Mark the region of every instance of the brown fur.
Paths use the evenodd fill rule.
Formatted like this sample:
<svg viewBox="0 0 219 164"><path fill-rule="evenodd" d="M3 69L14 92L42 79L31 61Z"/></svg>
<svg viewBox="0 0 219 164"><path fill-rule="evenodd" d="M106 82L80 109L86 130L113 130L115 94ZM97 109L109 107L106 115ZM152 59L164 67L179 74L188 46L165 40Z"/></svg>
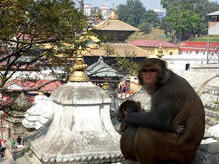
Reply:
<svg viewBox="0 0 219 164"><path fill-rule="evenodd" d="M148 59L139 70L139 81L141 85L147 87L142 78L141 69L147 68L148 66L156 68L158 71L157 81L154 88L155 88L151 95L151 112L140 112L132 114L127 114L124 121L128 124L128 128L122 132L121 141L121 150L125 158L136 160L141 164L168 164L166 163L175 164L190 164L195 155L196 151L199 146L204 134L205 126L205 112L201 100L197 94L186 80L167 69L164 61L157 59ZM178 134L172 131L171 128L174 125L184 125L184 130L183 134Z"/></svg>

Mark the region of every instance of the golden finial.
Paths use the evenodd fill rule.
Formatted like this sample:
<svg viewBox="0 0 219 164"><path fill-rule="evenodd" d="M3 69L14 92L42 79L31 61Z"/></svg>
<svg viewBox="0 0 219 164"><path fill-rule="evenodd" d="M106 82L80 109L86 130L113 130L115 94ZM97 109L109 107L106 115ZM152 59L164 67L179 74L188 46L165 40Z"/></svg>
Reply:
<svg viewBox="0 0 219 164"><path fill-rule="evenodd" d="M118 17L115 12L115 3L113 1L113 6L111 14L109 17L110 20L117 20L118 18Z"/></svg>
<svg viewBox="0 0 219 164"><path fill-rule="evenodd" d="M105 78L105 80L102 87L103 90L109 90L110 87L108 82Z"/></svg>
<svg viewBox="0 0 219 164"><path fill-rule="evenodd" d="M162 58L164 56L163 51L163 47L162 49L161 43L158 49L158 53L157 56L158 58Z"/></svg>
<svg viewBox="0 0 219 164"><path fill-rule="evenodd" d="M39 95L43 95L45 94L41 91L37 94Z"/></svg>
<svg viewBox="0 0 219 164"><path fill-rule="evenodd" d="M83 56L80 54L76 57L74 66L73 68L74 72L72 74L69 79L72 82L84 82L89 81L89 78L84 71L88 66L85 63L83 59Z"/></svg>

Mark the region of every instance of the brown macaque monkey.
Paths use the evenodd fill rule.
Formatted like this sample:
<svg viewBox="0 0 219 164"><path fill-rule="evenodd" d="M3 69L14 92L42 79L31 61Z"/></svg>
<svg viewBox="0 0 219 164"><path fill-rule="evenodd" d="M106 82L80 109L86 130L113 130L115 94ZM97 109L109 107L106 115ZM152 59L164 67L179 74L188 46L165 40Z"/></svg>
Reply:
<svg viewBox="0 0 219 164"><path fill-rule="evenodd" d="M134 154L135 154L134 150L135 136L137 131L137 127L133 125L131 125L127 126L127 125L124 121L125 116L128 114L135 112L140 112L141 110L141 106L140 102L138 102L131 100L126 100L120 105L119 110L122 120L122 122L120 128L121 135L120 142L120 148L122 152L125 159L132 160L136 161L136 158Z"/></svg>
<svg viewBox="0 0 219 164"><path fill-rule="evenodd" d="M156 58L149 58L143 63L138 72L139 82L143 87L151 96L151 108L149 112L128 112L124 113L124 122L127 127L122 133L120 143L122 152L125 158L135 160L142 164L155 164L159 163L172 164L190 164L194 157L197 149L203 137L205 128L205 114L203 105L198 95L187 81L170 70L166 66L166 62Z"/></svg>
<svg viewBox="0 0 219 164"><path fill-rule="evenodd" d="M128 114L134 112L140 112L141 110L141 106L140 102L138 102L131 100L127 100L125 101L120 105L119 110L120 115L122 119L122 122L120 126L120 132L124 131L127 127L127 125L124 121L124 117Z"/></svg>

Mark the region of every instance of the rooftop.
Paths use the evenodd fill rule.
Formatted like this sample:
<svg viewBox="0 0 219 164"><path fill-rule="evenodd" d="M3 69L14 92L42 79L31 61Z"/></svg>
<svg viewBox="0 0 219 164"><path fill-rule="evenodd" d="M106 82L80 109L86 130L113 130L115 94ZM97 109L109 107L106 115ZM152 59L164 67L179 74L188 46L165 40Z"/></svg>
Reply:
<svg viewBox="0 0 219 164"><path fill-rule="evenodd" d="M99 57L98 61L95 63L89 66L86 70L87 75L101 77L120 77L121 75L114 69L110 66L104 62L102 57Z"/></svg>
<svg viewBox="0 0 219 164"><path fill-rule="evenodd" d="M36 88L42 85L43 84L48 83L47 85L43 86L40 90L40 91L50 93L60 85L62 84L58 81L56 81L49 83L48 82L52 80L45 80L31 81L25 80L15 79L11 81L6 83L5 86L6 87L12 89L18 90L23 89L29 89Z"/></svg>
<svg viewBox="0 0 219 164"><path fill-rule="evenodd" d="M160 40L133 40L135 41L130 41L129 43L136 46L147 47L161 47L159 46L164 47L175 47L173 48L177 47L177 45L170 43L166 41Z"/></svg>
<svg viewBox="0 0 219 164"><path fill-rule="evenodd" d="M87 56L96 56L113 57L148 57L146 56L150 55L147 51L141 48L137 47L134 45L127 43L102 43L98 49L92 49L88 52L82 55Z"/></svg>
<svg viewBox="0 0 219 164"><path fill-rule="evenodd" d="M208 14L206 15L210 16L219 16L219 10Z"/></svg>
<svg viewBox="0 0 219 164"><path fill-rule="evenodd" d="M101 22L94 27L98 30L105 31L139 31L139 29L126 23L119 20L115 20L115 19L113 20L109 19L107 20L106 20L102 22Z"/></svg>
<svg viewBox="0 0 219 164"><path fill-rule="evenodd" d="M110 16L107 20L101 22L95 26L96 29L102 31L139 31L139 29L124 22L120 21L115 13L115 12L113 9L112 12Z"/></svg>

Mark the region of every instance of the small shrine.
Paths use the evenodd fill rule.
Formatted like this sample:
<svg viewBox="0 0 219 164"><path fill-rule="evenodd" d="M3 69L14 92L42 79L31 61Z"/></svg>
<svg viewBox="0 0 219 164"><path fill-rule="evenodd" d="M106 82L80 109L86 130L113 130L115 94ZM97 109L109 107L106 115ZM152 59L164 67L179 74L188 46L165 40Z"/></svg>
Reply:
<svg viewBox="0 0 219 164"><path fill-rule="evenodd" d="M67 84L59 86L56 90L53 91L50 97L52 102L51 105L47 105L41 106L42 110L47 110L51 107L52 117L48 122L38 129L32 134L26 138L30 146L30 149L42 163L94 163L112 163L121 161L123 157L120 151L120 143L119 145L120 136L117 132L112 124L110 117L110 108L111 100L104 90L90 82L88 77L84 71L87 67L81 56L78 56L75 62L73 75L72 73ZM28 128L31 124L31 119L26 118L23 125ZM26 116L30 116L33 109L28 112Z"/></svg>

